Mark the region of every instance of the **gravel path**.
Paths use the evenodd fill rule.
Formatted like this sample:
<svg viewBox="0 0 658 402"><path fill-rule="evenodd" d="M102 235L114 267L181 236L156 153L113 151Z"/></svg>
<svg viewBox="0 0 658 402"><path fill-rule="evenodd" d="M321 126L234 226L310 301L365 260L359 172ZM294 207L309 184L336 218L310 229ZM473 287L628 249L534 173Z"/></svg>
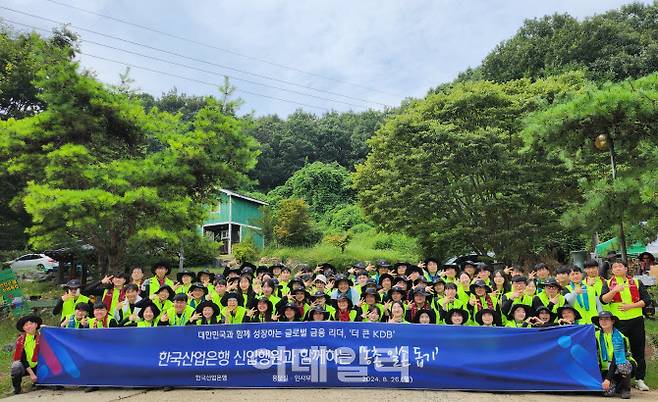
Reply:
<svg viewBox="0 0 658 402"><path fill-rule="evenodd" d="M473 401L500 402L516 402L575 401L579 402L594 401L600 402L603 397L592 394L587 395L577 394L552 394L532 393L512 394L477 392L435 391L376 389L259 389L174 390L166 392L161 390L116 389L101 390L90 393L73 390L38 390L7 398L8 402L34 401L51 402L80 402L92 400L96 402L122 401L131 402L173 401L172 402L199 400L246 401L268 402L293 400L298 401L327 401L348 400L381 402L392 401L444 401L448 402ZM633 390L631 399L645 401L658 401L658 391L644 392Z"/></svg>

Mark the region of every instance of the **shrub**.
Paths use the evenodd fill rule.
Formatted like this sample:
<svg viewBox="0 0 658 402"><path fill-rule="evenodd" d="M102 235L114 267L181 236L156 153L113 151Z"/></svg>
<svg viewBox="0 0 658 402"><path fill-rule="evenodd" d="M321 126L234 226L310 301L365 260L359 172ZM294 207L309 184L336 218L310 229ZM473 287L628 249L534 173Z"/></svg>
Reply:
<svg viewBox="0 0 658 402"><path fill-rule="evenodd" d="M233 245L231 250L233 257L241 262L253 261L257 259L258 255L258 251L251 238L247 238L239 243Z"/></svg>
<svg viewBox="0 0 658 402"><path fill-rule="evenodd" d="M308 246L317 243L320 239L322 235L315 227L315 225L309 213L308 206L304 200L300 199L288 199L280 202L277 208L275 216L274 237L278 244L285 246Z"/></svg>

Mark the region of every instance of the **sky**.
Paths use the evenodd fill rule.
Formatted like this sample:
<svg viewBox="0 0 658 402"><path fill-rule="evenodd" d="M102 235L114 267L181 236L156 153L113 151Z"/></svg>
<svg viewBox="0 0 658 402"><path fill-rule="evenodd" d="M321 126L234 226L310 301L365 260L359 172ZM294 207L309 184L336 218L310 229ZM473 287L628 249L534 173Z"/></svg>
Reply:
<svg viewBox="0 0 658 402"><path fill-rule="evenodd" d="M158 96L174 87L180 92L192 95L221 95L218 89L227 75L236 89L235 96L244 99L241 113L288 115L298 108L320 114L329 110L358 111L396 106L406 97L423 97L430 88L454 79L460 71L477 65L500 42L514 35L525 20L555 13L567 13L580 19L618 7L631 1L599 0L334 0L232 0L1 0L0 7L0 17L20 31L31 29L15 22L49 31L60 23L70 23L83 40L79 57L81 66L94 72L101 81L116 85L127 64L131 66L130 76L138 90Z"/></svg>

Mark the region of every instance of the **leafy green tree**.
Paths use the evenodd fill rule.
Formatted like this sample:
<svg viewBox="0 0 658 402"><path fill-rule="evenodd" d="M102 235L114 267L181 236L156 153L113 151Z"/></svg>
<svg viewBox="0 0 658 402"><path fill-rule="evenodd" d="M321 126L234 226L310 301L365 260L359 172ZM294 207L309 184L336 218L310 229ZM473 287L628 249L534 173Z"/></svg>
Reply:
<svg viewBox="0 0 658 402"><path fill-rule="evenodd" d="M145 112L140 103L129 99L125 94L110 90L86 73L79 73L77 63L53 65L42 74L38 83L44 91L38 96L47 106L44 111L32 117L2 122L0 130L6 134L0 144L0 160L9 173L27 179L27 188L17 198L32 217L33 225L29 230L31 244L37 247L52 247L64 239L72 239L94 245L102 271L120 269L125 261L127 247L131 241L154 242L179 247L181 238L189 237L191 229L204 218L204 206L216 197L216 189L221 186L238 187L249 180L246 172L255 165L257 153L255 140L245 135L241 122L233 117L222 114L222 106L211 100L187 124L168 113L156 111ZM158 151L152 152L149 144L155 140L161 145Z"/></svg>
<svg viewBox="0 0 658 402"><path fill-rule="evenodd" d="M327 164L322 162L316 162L305 166L293 174L284 185L277 187L268 194L268 201L274 206L281 200L291 198L299 198L305 200L314 218L320 220L329 211L339 206L345 205L354 201L354 192L351 188L351 180L348 170L336 163Z"/></svg>
<svg viewBox="0 0 658 402"><path fill-rule="evenodd" d="M77 36L66 28L56 29L50 39L43 39L38 34L17 33L0 23L0 120L17 119L31 116L44 110L47 105L38 95L41 89L34 82L45 66L69 63L77 49ZM0 186L3 190L0 194L0 248L9 249L22 249L27 247L27 237L25 230L31 221L20 202L10 202L22 191L26 184L26 178L18 175L12 175L3 168L0 172ZM3 134L0 134L0 141L4 141Z"/></svg>
<svg viewBox="0 0 658 402"><path fill-rule="evenodd" d="M308 246L317 243L320 239L321 235L314 226L313 220L309 212L309 209L305 201L301 199L287 199L280 202L276 210L276 223L274 227L274 235L277 243L283 246Z"/></svg>
<svg viewBox="0 0 658 402"><path fill-rule="evenodd" d="M249 132L261 143L261 153L257 167L251 176L258 181L260 189L266 191L281 185L297 171L306 165L318 161L328 163L335 162L348 169L352 169L354 164L364 160L369 150L366 142L381 124L388 112L382 112L370 110L362 113L349 112L345 113L330 112L319 117L299 110L284 120L276 116L267 116L255 119Z"/></svg>
<svg viewBox="0 0 658 402"><path fill-rule="evenodd" d="M582 174L578 189L584 202L572 205L565 213L563 219L565 225L601 232L612 230L619 234L617 225L621 218L629 225L633 240L652 241L658 231L658 218L654 212L658 202L656 157L658 153L658 111L655 106L658 99L658 73L635 80L595 87L569 101L554 106L533 116L529 121L524 134L528 145L553 150ZM606 137L608 147L599 152L594 146L596 138L601 135ZM609 147L614 150L617 178L612 180Z"/></svg>
<svg viewBox="0 0 658 402"><path fill-rule="evenodd" d="M566 14L557 14L536 19L526 20L524 24L514 36L498 45L484 60L481 66L462 75L462 79L471 76L502 82L522 78L540 78L576 69L587 71L588 78L599 81L611 80L618 81L630 77L636 78L654 72L658 66L658 38L655 34L657 27L658 3L648 4L633 3L614 10L579 21Z"/></svg>
<svg viewBox="0 0 658 402"><path fill-rule="evenodd" d="M418 238L420 246L427 255L447 256L474 251L481 253L494 252L501 260L516 261L547 241L547 237L560 230L559 216L569 203L576 201L574 177L560 159L540 148L523 149L521 120L529 113L578 92L584 84L582 74L570 74L533 83L528 80L520 80L502 84L487 82L465 82L456 84L411 104L400 114L388 120L370 141L372 151L364 164L358 165L354 179L360 204L370 218L381 227L390 232L402 231Z"/></svg>
<svg viewBox="0 0 658 402"><path fill-rule="evenodd" d="M340 249L341 254L344 253L346 248L349 244L352 239L352 235L348 231L340 234L332 234L325 236L324 240L328 243Z"/></svg>

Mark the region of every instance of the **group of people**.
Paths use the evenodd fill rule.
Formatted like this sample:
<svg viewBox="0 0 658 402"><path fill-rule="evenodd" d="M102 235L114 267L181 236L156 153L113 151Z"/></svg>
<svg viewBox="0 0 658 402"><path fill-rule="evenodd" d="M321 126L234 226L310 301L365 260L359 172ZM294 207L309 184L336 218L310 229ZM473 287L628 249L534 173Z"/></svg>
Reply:
<svg viewBox="0 0 658 402"><path fill-rule="evenodd" d="M218 276L209 270L198 271L178 270L173 281L168 263L156 263L151 268L152 277L146 278L142 267L135 267L128 273L119 272L108 276L82 290L79 280L71 280L63 286L64 292L53 311L60 319L61 327L75 329L89 328L178 326L187 325L215 325L280 321L346 321L481 326L488 327L537 328L561 325L595 324L600 366L604 380L602 386L606 394L630 397L631 378L635 376L637 389L645 390L644 329L643 307L651 305L651 298L641 282L630 276L626 265L617 260L610 260L609 278L601 276L598 261L587 261L582 268L572 265L558 267L553 273L547 264L539 263L527 274L523 268L517 266L496 270L488 263L467 261L460 266L440 263L438 259L430 258L415 265L403 262L392 264L383 260L372 263L357 262L341 273L329 262L313 268L305 265L297 267L294 272L282 263L267 266L248 263L227 268ZM20 391L21 377L28 375L36 382L36 358L40 317L28 316L18 320L17 328L21 333L17 343L12 376L16 393Z"/></svg>

